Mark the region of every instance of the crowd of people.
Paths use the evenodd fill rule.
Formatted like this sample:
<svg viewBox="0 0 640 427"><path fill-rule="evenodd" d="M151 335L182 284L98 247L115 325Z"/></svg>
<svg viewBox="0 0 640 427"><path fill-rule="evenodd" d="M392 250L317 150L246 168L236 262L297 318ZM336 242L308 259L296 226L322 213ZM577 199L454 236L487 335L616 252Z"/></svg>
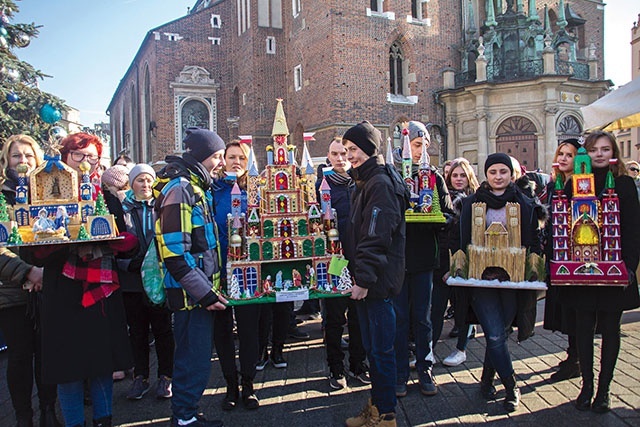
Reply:
<svg viewBox="0 0 640 427"><path fill-rule="evenodd" d="M280 369L288 367L283 346L287 337L306 338L297 328L293 303L251 304L231 308L217 289L226 289L227 235L227 215L232 211L230 192L238 183L243 213L247 211L247 177L251 164L249 145L236 140L226 144L214 131L189 127L185 132L185 153L169 157L160 171L121 155L111 167L101 170L102 141L92 134L74 133L60 140L61 160L80 174L89 167L96 194L101 191L119 229L121 239L72 245L47 245L13 251L0 248L0 326L8 345L7 381L18 427L33 427L32 388L35 377L41 427L85 426L85 404L90 401L94 427L111 427L113 382L129 375L132 380L125 398L138 402L150 389L157 399L171 399L172 426L212 427L223 425L220 420L208 420L197 408L209 381L214 344L227 388L219 408L231 412L241 403L246 409L257 410L261 404L254 386L255 374L269 363ZM405 223L411 195L399 172L400 155L382 157L381 133L367 121L355 125L329 143L326 164L318 168L319 178L329 165L333 172L324 176L330 188L344 252L355 283L347 296L324 300L309 311L321 311L330 389L345 389L348 379L371 386L371 393L361 412L345 421L346 426L395 426L397 399L407 396L410 368L416 368L420 393L431 397L439 392L432 370L437 361L434 349L441 336L448 304L453 312L457 341L454 351L441 362L448 367L466 362L466 346L480 324L487 344L478 394L489 401L497 399L496 374L505 390L503 404L506 413L518 409L520 394L509 348L509 336L516 326L518 342L533 335L538 294L535 290L457 287L448 287L449 254L467 247L471 239L472 206L476 201L486 203L486 223L507 223L506 204L520 205L522 245L531 253L551 254L549 206L557 181L565 184L565 193L571 197L570 177L580 141L571 139L558 143L550 182L538 181L539 190L515 159L503 153L490 154L481 166L486 180L480 183L471 163L462 157L447 161L442 172L430 165L446 224ZM589 134L583 144L592 161L596 195L604 190L607 173L612 171L620 201L622 257L630 274L628 287L548 286L543 327L567 335L567 357L550 377L550 382L582 377L582 388L575 402L577 410L610 411L609 391L620 347L620 324L623 311L640 307L636 270L640 256L639 164L616 162L620 155L615 137L606 131ZM32 171L44 161L38 142L26 135L15 135L5 140L0 155L0 181L7 204L15 204L18 170ZM167 300L162 304L153 304L143 286L143 265L151 250L157 255ZM419 121L407 123L413 167L410 173L418 175L421 156L430 142L428 129ZM594 333L603 335L597 388L593 374ZM154 340L158 364L153 391L150 367L150 339ZM483 279L508 281L503 269L490 267L483 274ZM57 400L62 411L63 423L56 414Z"/></svg>

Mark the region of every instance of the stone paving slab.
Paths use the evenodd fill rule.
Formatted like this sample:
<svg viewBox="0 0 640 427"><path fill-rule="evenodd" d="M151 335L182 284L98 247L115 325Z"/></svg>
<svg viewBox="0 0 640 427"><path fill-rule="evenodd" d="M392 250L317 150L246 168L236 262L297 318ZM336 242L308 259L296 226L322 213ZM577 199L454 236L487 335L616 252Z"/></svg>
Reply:
<svg viewBox="0 0 640 427"><path fill-rule="evenodd" d="M486 402L480 398L478 386L485 346L481 329L469 344L467 362L461 366L449 368L439 363L434 368L435 379L439 387L439 393L431 398L420 394L415 370L408 387L408 396L399 400L397 411L399 426L451 426L455 425L530 426L640 426L640 309L626 313L623 317L621 352L612 386L612 412L602 415L577 411L572 404L580 389L580 378L555 384L547 380L565 354L566 340L562 335L543 330L541 324L543 305L542 300L538 307L538 322L535 336L521 344L511 339L510 348L514 357L514 365L522 393L522 404L516 413L507 414L502 410L503 388L498 384L499 396L498 401ZM289 342L284 349L289 363L288 369L276 369L270 366L256 375L256 393L261 401L261 409L247 412L241 405L232 412L223 412L218 408L226 390L215 355L210 383L201 402L201 408L211 418L222 418L227 426L265 426L309 427L342 426L345 418L357 413L369 395L369 388L349 378L347 389L336 391L330 389L319 320L304 323L302 329L311 334L311 339L303 342ZM150 391L141 401L127 401L124 396L130 384L129 378L114 385L114 426L169 426L170 402L156 400ZM6 386L6 353L0 355L0 426L14 426L11 404ZM455 339L447 338L452 323L446 321L442 338L435 349L439 361L443 360L455 347ZM599 364L600 339L596 339L595 366Z"/></svg>

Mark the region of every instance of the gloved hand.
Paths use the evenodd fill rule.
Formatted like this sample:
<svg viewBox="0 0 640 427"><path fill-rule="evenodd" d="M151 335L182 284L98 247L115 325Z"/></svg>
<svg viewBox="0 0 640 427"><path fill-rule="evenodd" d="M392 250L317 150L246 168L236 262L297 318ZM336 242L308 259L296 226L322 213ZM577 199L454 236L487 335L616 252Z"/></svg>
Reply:
<svg viewBox="0 0 640 427"><path fill-rule="evenodd" d="M110 248L117 254L125 254L137 250L139 244L138 240L136 236L128 232L121 232L117 237L124 237L124 239L111 241L108 242Z"/></svg>

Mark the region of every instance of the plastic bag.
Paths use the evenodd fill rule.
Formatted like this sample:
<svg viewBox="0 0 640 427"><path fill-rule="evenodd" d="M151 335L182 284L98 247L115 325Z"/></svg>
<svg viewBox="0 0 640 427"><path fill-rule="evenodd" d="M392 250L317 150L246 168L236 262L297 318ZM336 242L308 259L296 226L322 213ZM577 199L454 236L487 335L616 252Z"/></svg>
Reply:
<svg viewBox="0 0 640 427"><path fill-rule="evenodd" d="M141 274L143 287L148 297L153 304L158 305L164 304L166 297L166 292L164 286L164 269L158 258L155 240L154 238L150 244L144 257L141 268Z"/></svg>

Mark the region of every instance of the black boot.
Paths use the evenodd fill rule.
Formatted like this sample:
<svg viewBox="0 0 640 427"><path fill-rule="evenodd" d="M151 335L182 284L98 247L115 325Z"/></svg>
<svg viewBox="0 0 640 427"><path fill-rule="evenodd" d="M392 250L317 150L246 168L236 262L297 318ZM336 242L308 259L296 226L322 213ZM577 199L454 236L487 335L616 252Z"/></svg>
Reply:
<svg viewBox="0 0 640 427"><path fill-rule="evenodd" d="M33 418L33 416L30 412L29 414L17 415L16 418L17 423L16 426L19 427L34 427Z"/></svg>
<svg viewBox="0 0 640 427"><path fill-rule="evenodd" d="M490 367L485 364L483 367L480 386L480 390L482 397L488 400L495 400L497 394L495 386L494 387L495 369Z"/></svg>
<svg viewBox="0 0 640 427"><path fill-rule="evenodd" d="M96 420L93 420L93 426L96 427L112 427L112 418L111 416L107 416Z"/></svg>
<svg viewBox="0 0 640 427"><path fill-rule="evenodd" d="M41 405L40 410L40 422L39 427L62 427L62 424L58 421L55 410L55 405L51 404Z"/></svg>
<svg viewBox="0 0 640 427"><path fill-rule="evenodd" d="M507 412L514 412L518 408L520 401L520 392L517 386L516 379L514 373L512 375L502 380L503 384L505 388L505 400L503 404L504 407Z"/></svg>
<svg viewBox="0 0 640 427"><path fill-rule="evenodd" d="M242 400L245 408L251 410L256 409L260 406L260 402L254 392L253 381L250 377L244 376L242 378Z"/></svg>
<svg viewBox="0 0 640 427"><path fill-rule="evenodd" d="M224 376L227 383L226 392L225 396L222 402L222 409L226 411L233 410L237 405L238 400L239 396L239 388L237 374L228 376Z"/></svg>
<svg viewBox="0 0 640 427"><path fill-rule="evenodd" d="M600 414L608 412L611 410L610 405L609 382L603 384L601 380L600 380L598 385L598 389L594 400L591 406L591 410L596 413L600 413Z"/></svg>
<svg viewBox="0 0 640 427"><path fill-rule="evenodd" d="M591 401L593 397L594 390L593 383L593 378L587 379L583 378L582 383L582 387L581 391L578 396L575 403L576 408L581 411L588 411L591 407Z"/></svg>
<svg viewBox="0 0 640 427"><path fill-rule="evenodd" d="M567 359L559 363L559 370L552 374L550 378L551 382L557 382L579 377L581 375L579 362L577 356L573 357L569 356Z"/></svg>

